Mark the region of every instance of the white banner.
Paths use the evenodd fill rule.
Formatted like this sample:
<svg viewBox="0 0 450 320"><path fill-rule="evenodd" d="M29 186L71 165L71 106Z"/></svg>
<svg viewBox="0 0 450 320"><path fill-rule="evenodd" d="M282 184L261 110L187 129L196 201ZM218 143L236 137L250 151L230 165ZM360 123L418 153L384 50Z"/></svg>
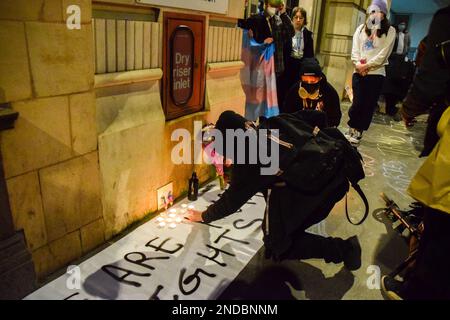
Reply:
<svg viewBox="0 0 450 320"><path fill-rule="evenodd" d="M188 9L209 12L224 14L228 13L228 0L136 0L138 3L155 5L169 7Z"/></svg>
<svg viewBox="0 0 450 320"><path fill-rule="evenodd" d="M29 295L25 299L148 299L178 299L182 300L195 299L215 299L243 269L262 245L262 237L261 226L265 203L261 194L257 194L236 213L209 225L180 220L182 212L187 205L193 205L195 209L202 210L218 200L223 192L216 183L212 183L200 190L199 200L192 202L184 201L171 208L177 212L168 212L153 219L144 224L107 248L79 265L68 269L67 273Z"/></svg>

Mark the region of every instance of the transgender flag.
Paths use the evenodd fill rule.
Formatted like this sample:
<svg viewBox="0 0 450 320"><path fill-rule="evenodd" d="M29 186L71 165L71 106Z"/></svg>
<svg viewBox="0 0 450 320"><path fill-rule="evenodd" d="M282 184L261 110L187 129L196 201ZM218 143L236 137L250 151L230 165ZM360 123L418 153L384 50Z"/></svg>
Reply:
<svg viewBox="0 0 450 320"><path fill-rule="evenodd" d="M274 61L275 44L271 43L270 45L257 43L254 39L248 36L248 31L244 29L243 34L242 60L246 65L241 71L241 80L246 97L246 101L245 118L254 121L260 116L270 117L278 115L279 111L277 98L276 79Z"/></svg>

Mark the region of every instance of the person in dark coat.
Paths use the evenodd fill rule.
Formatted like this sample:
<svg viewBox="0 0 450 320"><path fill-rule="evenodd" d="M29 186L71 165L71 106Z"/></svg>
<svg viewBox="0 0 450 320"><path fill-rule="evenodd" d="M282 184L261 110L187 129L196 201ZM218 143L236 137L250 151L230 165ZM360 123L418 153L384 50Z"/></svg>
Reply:
<svg viewBox="0 0 450 320"><path fill-rule="evenodd" d="M261 164L240 164L231 159L233 162L230 186L223 194L220 199L204 211L189 210L187 217L190 221L209 223L233 214L257 193L261 192L267 196L268 205L266 211L263 226L266 256L277 260L294 259L322 258L327 262L339 263L343 262L348 269L355 270L361 266L361 248L356 236L346 240L332 237L325 237L307 232L306 229L324 219L328 216L336 201L340 200L345 194L345 189L338 185L341 182L332 182L325 187L320 194L304 194L288 186L277 175L261 175ZM254 130L249 127L246 119L232 111L225 111L220 116L215 126L222 134L225 141L225 130L230 129ZM301 117L303 113L307 113L304 119L308 119L310 125L316 126L324 122L324 114L316 111L300 111L297 116ZM328 205L323 203L324 196L331 200ZM229 150L224 150L224 157L229 158L230 154ZM250 139L246 139L246 144L250 143ZM224 140L223 145L228 146ZM237 157L236 152L232 157Z"/></svg>
<svg viewBox="0 0 450 320"><path fill-rule="evenodd" d="M402 120L398 114L397 116L398 109L396 108L396 104L405 98L406 94L414 76L415 68L413 62L408 60L407 56L410 46L410 37L409 33L406 29L406 23L402 22L397 27L397 31L393 49L389 59L389 63L386 67L386 77L383 85L382 94L385 98L386 114L393 116L396 121Z"/></svg>
<svg viewBox="0 0 450 320"><path fill-rule="evenodd" d="M275 43L275 50L274 57L276 78L278 105L281 105L284 97L283 88L285 76L286 63L285 58L285 51L287 44L294 35L295 31L290 18L286 12L285 4L283 0L264 0L265 9L263 14L254 15L245 20L240 22L240 26L251 31L249 34L256 42L268 44Z"/></svg>
<svg viewBox="0 0 450 320"><path fill-rule="evenodd" d="M306 58L314 58L314 49L313 34L307 27L307 12L301 7L296 7L292 10L292 14L291 18L294 26L295 34L292 38L292 41L286 42L286 47L284 51L286 64L285 80L281 89L283 91L284 97L287 92L296 82L300 80L300 72L302 61Z"/></svg>
<svg viewBox="0 0 450 320"><path fill-rule="evenodd" d="M303 66L299 74L300 80L295 83L288 91L285 100L284 104L280 109L280 113L293 113L302 110L316 110L324 112L327 117L327 125L330 127L338 127L342 115L341 112L339 97L335 89L329 84L316 59L312 58L304 58Z"/></svg>
<svg viewBox="0 0 450 320"><path fill-rule="evenodd" d="M406 125L409 126L414 122L414 118L419 115L429 113L428 124L425 136L424 148L420 156L427 156L434 147L439 139L436 132L436 126L442 114L450 104L450 79L449 64L450 58L449 54L450 40L450 20L445 20L450 17L450 5L436 13L431 23L429 32L426 38L425 48L423 59L418 67L414 80L410 87L406 97L403 102L400 113Z"/></svg>

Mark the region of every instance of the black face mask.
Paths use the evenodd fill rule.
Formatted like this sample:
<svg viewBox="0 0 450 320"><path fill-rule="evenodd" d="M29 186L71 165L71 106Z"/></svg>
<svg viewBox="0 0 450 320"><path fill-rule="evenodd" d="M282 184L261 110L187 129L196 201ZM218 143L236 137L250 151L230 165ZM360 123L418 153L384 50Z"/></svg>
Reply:
<svg viewBox="0 0 450 320"><path fill-rule="evenodd" d="M311 84L303 82L302 81L301 85L309 94L313 94L314 93L318 90L319 90L320 85L319 83L313 84Z"/></svg>
<svg viewBox="0 0 450 320"><path fill-rule="evenodd" d="M306 100L316 100L320 99L321 96L319 90L320 86L319 83L315 84L311 84L305 83L302 82L300 87L298 91L298 93L301 99Z"/></svg>

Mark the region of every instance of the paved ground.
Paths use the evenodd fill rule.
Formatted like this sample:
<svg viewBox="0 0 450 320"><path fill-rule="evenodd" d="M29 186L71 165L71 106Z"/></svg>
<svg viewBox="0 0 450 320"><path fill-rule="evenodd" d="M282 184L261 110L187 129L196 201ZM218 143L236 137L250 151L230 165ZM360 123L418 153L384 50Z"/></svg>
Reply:
<svg viewBox="0 0 450 320"><path fill-rule="evenodd" d="M405 258L408 252L407 244L393 228L391 223L384 215L382 211L384 203L378 195L383 191L396 201L401 208L406 208L412 200L406 193L406 187L423 160L418 158L426 125L424 117L410 130L405 129L403 123L394 121L386 115L376 114L370 128L364 135L359 149L365 161L366 178L360 184L368 198L370 206L370 214L362 226L353 226L346 219L343 201L337 204L328 218L319 225L314 226L315 232L346 238L356 234L359 238L362 248L362 266L359 270L352 272L347 271L342 264L327 264L321 260L313 259L301 261L290 261L276 264L265 259L262 248L235 280L222 294L221 299L346 299L384 299L380 290L368 288L366 281L370 278L376 286L376 279L372 276L378 267L382 274L389 272ZM363 206L355 192L349 195L349 211L354 213L355 217L362 214ZM343 105L343 116L340 129L346 130L347 113L348 105Z"/></svg>
<svg viewBox="0 0 450 320"><path fill-rule="evenodd" d="M362 266L359 270L352 272L347 271L342 264L327 264L321 260L315 259L277 263L264 259L263 248L257 253L230 286L222 292L221 299L311 299L316 300L339 299L384 299L380 290L368 288L367 283L369 277L376 286L376 279L373 275L378 268L382 274L388 273L404 259L408 252L407 244L392 227L391 223L383 214L384 203L378 195L383 191L396 201L401 208L406 208L412 200L405 192L410 180L422 162L418 157L426 125L423 117L411 130L405 129L402 123L393 121L389 116L376 114L369 130L364 135L359 149L365 161L366 178L360 184L368 198L370 206L370 214L362 226L353 226L346 220L343 200L337 204L328 218L318 225L312 227L312 231L320 234L347 238L354 235L359 237L362 247ZM350 192L349 197L349 210L356 219L363 214L363 205L356 193ZM343 104L342 131L346 130L347 113L348 105ZM112 243L107 243L75 263L79 263L101 251ZM65 270L60 270L44 281L50 281L64 274ZM132 232L134 228L130 228L118 238Z"/></svg>

